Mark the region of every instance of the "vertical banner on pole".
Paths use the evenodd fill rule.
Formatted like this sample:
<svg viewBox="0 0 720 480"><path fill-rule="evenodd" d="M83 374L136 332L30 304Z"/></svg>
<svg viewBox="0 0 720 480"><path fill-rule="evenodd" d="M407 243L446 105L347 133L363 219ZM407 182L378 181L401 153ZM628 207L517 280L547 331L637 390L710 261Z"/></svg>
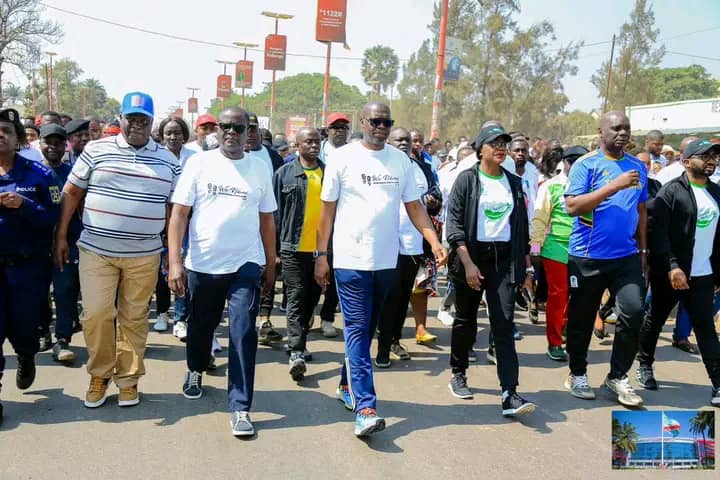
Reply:
<svg viewBox="0 0 720 480"><path fill-rule="evenodd" d="M267 70L284 71L286 64L286 57L287 37L284 35L279 35L271 34L266 37L265 42L264 69Z"/></svg>
<svg viewBox="0 0 720 480"><path fill-rule="evenodd" d="M236 65L235 84L235 88L252 88L253 78L253 61L239 60Z"/></svg>
<svg viewBox="0 0 720 480"><path fill-rule="evenodd" d="M231 95L232 91L232 77L229 75L221 75L223 74L217 76L217 98L227 98Z"/></svg>
<svg viewBox="0 0 720 480"><path fill-rule="evenodd" d="M318 0L318 7L316 25L316 40L322 42L329 42L346 43L346 22L347 0Z"/></svg>
<svg viewBox="0 0 720 480"><path fill-rule="evenodd" d="M198 100L196 97L192 97L188 99L188 112L191 113L197 113L198 109Z"/></svg>
<svg viewBox="0 0 720 480"><path fill-rule="evenodd" d="M182 118L184 114L183 109L181 108L177 108L174 113L173 116L180 118Z"/></svg>

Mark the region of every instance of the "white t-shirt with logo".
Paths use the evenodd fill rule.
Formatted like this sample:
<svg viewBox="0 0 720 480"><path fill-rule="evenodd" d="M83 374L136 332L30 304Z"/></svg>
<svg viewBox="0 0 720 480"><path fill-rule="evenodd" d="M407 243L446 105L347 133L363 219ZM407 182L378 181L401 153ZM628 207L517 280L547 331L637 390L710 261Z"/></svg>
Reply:
<svg viewBox="0 0 720 480"><path fill-rule="evenodd" d="M193 207L189 230L189 248L185 263L188 269L202 273L223 274L236 272L243 264L250 262L264 265L259 232L259 213L273 213L277 208L272 186L272 176L263 161L256 156L248 155L238 160L232 160L224 156L219 149L197 153L189 158L179 179L172 198L173 203Z"/></svg>
<svg viewBox="0 0 720 480"><path fill-rule="evenodd" d="M507 178L504 173L497 177L490 176L481 171L480 175L481 191L478 207L477 224L477 240L481 242L503 242L510 241L511 234L510 217L514 207L512 192Z"/></svg>
<svg viewBox="0 0 720 480"><path fill-rule="evenodd" d="M691 277L699 277L713 274L710 258L712 254L713 247L720 211L717 204L704 186L698 187L691 183L691 189L695 198L697 206L697 218L691 270Z"/></svg>
<svg viewBox="0 0 720 480"><path fill-rule="evenodd" d="M413 224L408 215L404 204L401 204L399 211L400 219L399 229L400 233L399 253L402 255L419 255L423 253L423 239L422 235ZM420 197L428 190L428 185L427 180L423 172L415 162L412 162L412 169L415 177L415 181Z"/></svg>
<svg viewBox="0 0 720 480"><path fill-rule="evenodd" d="M387 144L379 151L369 150L359 142L343 146L334 151L332 162L326 166L321 197L325 202L337 202L333 236L333 263L335 268L365 271L372 271L395 268L399 249L399 209L403 203L415 201L420 198L410 158L403 152Z"/></svg>

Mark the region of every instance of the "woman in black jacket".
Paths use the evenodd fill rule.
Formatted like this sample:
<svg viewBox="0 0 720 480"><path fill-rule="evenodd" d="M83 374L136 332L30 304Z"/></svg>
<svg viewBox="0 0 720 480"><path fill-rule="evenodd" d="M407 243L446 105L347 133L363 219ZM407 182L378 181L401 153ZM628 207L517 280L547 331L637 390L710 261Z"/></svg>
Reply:
<svg viewBox="0 0 720 480"><path fill-rule="evenodd" d="M451 247L449 273L456 286L456 313L452 332L451 355L452 378L449 387L454 396L465 399L472 398L472 393L467 385L468 352L475 340L478 308L484 291L486 295L491 331L491 342L489 356L497 352L497 371L502 391L503 416L514 416L533 412L536 406L517 395L518 375L518 361L513 336L515 292L518 282L530 288L533 270L530 263L528 226L525 202L520 178L504 170L500 165L505 159L510 138L500 126L488 126L480 131L474 143L479 164L461 173L455 182L448 201L447 227L447 239Z"/></svg>

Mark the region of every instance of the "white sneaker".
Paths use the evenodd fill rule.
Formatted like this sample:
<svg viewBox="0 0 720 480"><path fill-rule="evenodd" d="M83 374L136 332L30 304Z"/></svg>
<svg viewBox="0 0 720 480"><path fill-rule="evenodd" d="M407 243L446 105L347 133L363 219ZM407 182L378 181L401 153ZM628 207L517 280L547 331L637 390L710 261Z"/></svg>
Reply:
<svg viewBox="0 0 720 480"><path fill-rule="evenodd" d="M451 314L449 310L439 310L437 317L440 322L447 326L452 326L454 322L454 318L452 314Z"/></svg>
<svg viewBox="0 0 720 480"><path fill-rule="evenodd" d="M337 331L333 324L333 322L327 321L322 321L322 335L325 337L329 338L333 338L337 336Z"/></svg>
<svg viewBox="0 0 720 480"><path fill-rule="evenodd" d="M166 313L162 313L157 316L156 322L154 323L153 330L158 332L162 332L167 330L169 321L168 317Z"/></svg>
<svg viewBox="0 0 720 480"><path fill-rule="evenodd" d="M173 335L177 337L180 341L185 341L187 336L187 323L183 321L176 321L173 328Z"/></svg>
<svg viewBox="0 0 720 480"><path fill-rule="evenodd" d="M213 336L212 345L212 353L220 352L224 349L223 348L219 343L216 337L217 336Z"/></svg>

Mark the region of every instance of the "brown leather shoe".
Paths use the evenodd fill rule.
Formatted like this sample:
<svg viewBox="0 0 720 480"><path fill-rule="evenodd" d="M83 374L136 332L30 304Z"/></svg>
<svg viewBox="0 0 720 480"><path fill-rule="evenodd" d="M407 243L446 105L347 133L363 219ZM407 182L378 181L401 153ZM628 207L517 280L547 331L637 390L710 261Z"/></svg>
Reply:
<svg viewBox="0 0 720 480"><path fill-rule="evenodd" d="M688 339L676 341L672 341L672 346L690 354L698 354L699 352L697 348L691 343L690 343Z"/></svg>

